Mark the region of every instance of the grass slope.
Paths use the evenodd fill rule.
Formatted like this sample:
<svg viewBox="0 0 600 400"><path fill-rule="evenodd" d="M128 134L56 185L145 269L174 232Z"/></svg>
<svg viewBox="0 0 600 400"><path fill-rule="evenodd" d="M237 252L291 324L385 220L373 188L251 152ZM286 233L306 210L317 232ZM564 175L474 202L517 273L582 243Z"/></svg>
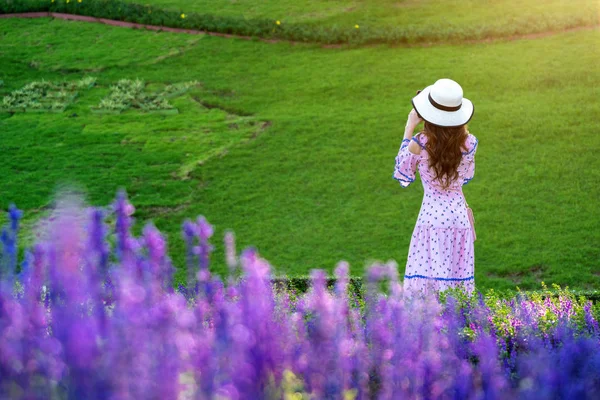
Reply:
<svg viewBox="0 0 600 400"><path fill-rule="evenodd" d="M490 26L503 27L506 31L514 30L516 25L545 25L547 30L559 29L568 26L597 24L600 13L599 3L595 0L574 0L567 2L560 0L526 0L522 1L510 0L396 0L359 1L345 0L322 1L308 0L268 0L257 2L222 0L197 0L192 2L185 0L125 0L132 3L148 4L185 13L193 12L248 19L261 18L279 20L283 23L304 23L316 26L341 25L353 26L358 23L362 28L379 27L412 26L416 32L424 33L433 30L438 31L448 27L469 29L473 26L490 27Z"/></svg>
<svg viewBox="0 0 600 400"><path fill-rule="evenodd" d="M446 0L357 2L343 1L323 2L301 1L270 1L258 3L219 1L189 3L182 0L155 0L148 3L140 3L136 0L89 0L50 2L42 0L0 0L0 13L38 12L45 11L153 25L200 30L265 38L327 44L344 44L355 46L382 43L409 45L427 45L445 43L460 44L464 42L506 38L574 29L599 27L600 5L594 0L575 0L568 2L560 0L529 0L518 2L511 0L482 1L478 0L452 1Z"/></svg>
<svg viewBox="0 0 600 400"><path fill-rule="evenodd" d="M243 145L232 146L218 130L213 137L223 139L216 147L228 147L225 157L213 157L192 171L188 180L173 178L190 152L201 159L213 144L171 142L172 133L191 136L209 124L207 113L189 95L173 101L182 111L178 116L95 116L85 109L104 95L99 88L86 93L64 115L0 117L0 142L3 210L12 200L32 218L39 216L60 181L77 181L86 187L90 203L103 206L112 200L118 187L125 186L136 208L138 233L144 220L151 219L168 236L171 254L180 268L184 262L180 229L183 219L203 214L216 227L213 271L224 273L222 237L225 229L235 230L239 249L254 244L281 274L304 275L312 268L332 269L341 258L351 262L353 275L361 275L366 261L396 259L403 274L409 241L424 193L419 180L403 190L391 176L413 92L445 76L459 81L477 109L469 128L480 140L475 177L463 190L475 214L477 229L475 282L478 288L539 288L539 280L583 289L600 288L599 264L600 212L598 208L600 168L598 127L600 75L597 30L505 43L401 49L382 46L348 50L230 40L222 38L133 31L103 26L43 19L32 21L0 21L0 76L10 90L34 79L74 78L93 73L104 86L125 77L139 77L154 82L197 80L203 82L202 99L239 115L253 114L256 121L273 121L269 129Z"/></svg>

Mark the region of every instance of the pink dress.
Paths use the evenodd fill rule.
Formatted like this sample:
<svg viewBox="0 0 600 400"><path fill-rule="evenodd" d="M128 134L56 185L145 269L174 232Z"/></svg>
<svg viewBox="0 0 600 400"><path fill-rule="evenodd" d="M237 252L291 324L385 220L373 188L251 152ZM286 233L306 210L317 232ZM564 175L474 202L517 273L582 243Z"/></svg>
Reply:
<svg viewBox="0 0 600 400"><path fill-rule="evenodd" d="M475 136L469 133L466 142L467 151L463 151L463 157L458 169L459 176L447 190L442 189L438 182L433 180L435 173L429 166L427 153L425 149L426 137L422 132L411 139L422 147L419 156L408 151L409 139L403 140L397 156L393 178L397 180L404 189L415 180L415 173L418 168L424 190L424 195L417 221L411 239L403 285L405 293L428 292L432 290L440 291L460 285L469 293L474 293L474 247L473 234L467 213L465 201L462 192L462 185L466 184L474 177L475 157L478 140Z"/></svg>

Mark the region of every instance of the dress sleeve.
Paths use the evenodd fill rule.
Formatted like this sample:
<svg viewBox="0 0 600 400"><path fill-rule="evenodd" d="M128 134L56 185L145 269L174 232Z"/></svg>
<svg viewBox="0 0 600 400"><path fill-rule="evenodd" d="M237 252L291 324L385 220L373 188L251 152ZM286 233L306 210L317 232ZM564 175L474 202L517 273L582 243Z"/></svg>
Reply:
<svg viewBox="0 0 600 400"><path fill-rule="evenodd" d="M418 162L420 158L420 155L411 153L408 149L409 139L404 139L401 144L399 151L395 159L395 167L393 175L393 178L397 180L402 188L407 188L415 179L415 175Z"/></svg>
<svg viewBox="0 0 600 400"><path fill-rule="evenodd" d="M463 153L465 158L466 168L464 175L463 185L467 184L474 177L475 167L475 155L478 143L478 139L473 136L471 143L471 147L469 151Z"/></svg>

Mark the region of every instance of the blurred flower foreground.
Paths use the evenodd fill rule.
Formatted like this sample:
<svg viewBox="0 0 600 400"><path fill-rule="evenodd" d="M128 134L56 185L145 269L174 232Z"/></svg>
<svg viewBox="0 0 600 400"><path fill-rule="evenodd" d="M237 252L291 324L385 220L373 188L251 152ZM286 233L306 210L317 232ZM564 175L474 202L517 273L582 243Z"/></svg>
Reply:
<svg viewBox="0 0 600 400"><path fill-rule="evenodd" d="M110 208L84 208L72 203L53 215L33 246L18 261L17 238L21 213L14 205L9 208L10 223L2 232L0 283L0 399L532 399L591 399L600 397L600 333L591 302L562 294L556 298L531 298L521 294L509 300L450 290L443 296L404 296L395 261L371 265L367 270L364 295L356 297L348 289L348 264L342 260L335 269L336 283L332 291L326 287L326 274L320 270L311 271L311 289L303 295L271 285L271 267L251 246L236 255L232 232L225 233L226 260L231 272L225 283L209 272L212 227L203 217L183 223L182 234L187 244L188 286L173 290L173 270L162 234L149 222L139 238L130 233L134 208L120 190Z"/></svg>

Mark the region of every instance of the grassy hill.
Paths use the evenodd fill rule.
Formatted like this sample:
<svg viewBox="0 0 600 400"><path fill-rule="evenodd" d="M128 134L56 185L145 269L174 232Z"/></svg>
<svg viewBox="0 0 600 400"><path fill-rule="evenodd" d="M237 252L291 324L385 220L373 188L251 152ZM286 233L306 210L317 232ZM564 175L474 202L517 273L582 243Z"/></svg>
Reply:
<svg viewBox="0 0 600 400"><path fill-rule="evenodd" d="M466 28L470 26L503 26L510 29L525 21L531 24L547 24L549 28L576 21L598 23L598 2L594 0L575 0L567 2L560 0L411 0L388 0L366 1L339 0L327 1L303 0L268 0L257 2L242 0L196 0L192 2L185 0L125 0L131 3L153 5L166 9L187 13L193 12L248 19L266 19L279 20L283 23L306 23L314 26L337 25L372 27L412 26L417 30L439 30L449 25Z"/></svg>
<svg viewBox="0 0 600 400"><path fill-rule="evenodd" d="M191 2L183 0L154 0L143 2L136 0L87 0L50 2L43 0L0 0L0 14L5 13L50 11L145 24L200 30L265 38L272 38L314 43L363 45L384 43L393 44L416 44L463 43L471 41L508 38L525 35L594 27L599 25L600 6L596 0L575 0L568 2L560 0L528 0L524 1L506 0L442 0L398 1L384 0L364 2L352 1L273 1L253 2L232 0L200 1Z"/></svg>
<svg viewBox="0 0 600 400"><path fill-rule="evenodd" d="M222 239L225 228L235 230L239 249L254 244L281 274L306 275L311 267L331 270L340 259L350 261L353 275L361 275L366 261L396 259L402 273L423 193L420 180L403 190L391 176L413 94L443 76L458 81L477 109L468 129L480 139L475 177L463 190L475 214L477 229L475 281L478 288L539 288L539 280L584 289L599 288L600 196L600 138L596 133L599 112L598 30L572 32L537 40L416 48L378 46L350 49L322 49L315 45L272 44L212 37L136 31L91 24L40 19L36 20L0 20L0 76L5 94L32 81L97 77L99 87L85 92L63 114L0 114L1 193L0 206L5 210L11 201L26 211L26 228L42 215L58 186L72 183L84 189L91 204L107 205L120 187L125 187L136 209L137 231L150 219L168 236L171 254L177 266L184 266L180 228L184 219L203 214L215 227L215 272L225 272ZM130 111L118 116L92 114L88 106L98 104L110 85L123 78L141 78L154 85L198 79L201 85L171 102L181 110L177 116L149 116ZM191 163L197 165L182 176L179 172Z"/></svg>

